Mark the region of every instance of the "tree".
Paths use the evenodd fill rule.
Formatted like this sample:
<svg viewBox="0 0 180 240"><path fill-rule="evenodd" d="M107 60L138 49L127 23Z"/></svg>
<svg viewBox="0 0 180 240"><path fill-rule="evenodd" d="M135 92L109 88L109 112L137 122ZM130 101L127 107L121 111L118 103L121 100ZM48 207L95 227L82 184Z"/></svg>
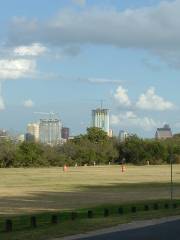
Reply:
<svg viewBox="0 0 180 240"><path fill-rule="evenodd" d="M43 152L43 146L39 144L32 142L24 142L19 145L16 155L17 160L16 161L16 166L31 167L43 165L43 163L41 159Z"/></svg>
<svg viewBox="0 0 180 240"><path fill-rule="evenodd" d="M0 167L3 168L12 167L14 165L16 158L16 146L12 141L8 140L0 140Z"/></svg>
<svg viewBox="0 0 180 240"><path fill-rule="evenodd" d="M93 128L88 128L87 131L87 136L88 140L94 143L100 143L105 142L110 138L106 135L108 134L101 129L96 127L91 127Z"/></svg>

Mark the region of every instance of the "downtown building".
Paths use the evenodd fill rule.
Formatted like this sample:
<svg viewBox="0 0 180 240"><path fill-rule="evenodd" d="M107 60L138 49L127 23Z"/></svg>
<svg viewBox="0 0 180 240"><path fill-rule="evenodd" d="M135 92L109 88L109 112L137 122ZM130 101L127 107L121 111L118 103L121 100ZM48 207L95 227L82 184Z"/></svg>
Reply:
<svg viewBox="0 0 180 240"><path fill-rule="evenodd" d="M93 110L92 111L92 127L96 127L101 129L106 132L109 137L110 132L109 123L109 110L107 109L98 108Z"/></svg>
<svg viewBox="0 0 180 240"><path fill-rule="evenodd" d="M120 130L119 133L119 138L120 142L125 142L126 140L130 135L129 133L123 130Z"/></svg>
<svg viewBox="0 0 180 240"><path fill-rule="evenodd" d="M61 131L62 125L60 120L59 119L55 119L51 118L49 119L40 119L39 128L39 141L44 144L51 145L49 146L54 146L60 143L61 143Z"/></svg>
<svg viewBox="0 0 180 240"><path fill-rule="evenodd" d="M169 125L167 124L166 124L161 128L157 128L155 135L155 139L160 140L169 139L167 138L172 138L173 136L172 131Z"/></svg>
<svg viewBox="0 0 180 240"><path fill-rule="evenodd" d="M25 140L29 142L29 141L38 142L39 140L39 123L29 123L27 126L27 132L26 130Z"/></svg>
<svg viewBox="0 0 180 240"><path fill-rule="evenodd" d="M67 140L69 139L70 133L70 129L67 127L62 127L61 132L61 138Z"/></svg>

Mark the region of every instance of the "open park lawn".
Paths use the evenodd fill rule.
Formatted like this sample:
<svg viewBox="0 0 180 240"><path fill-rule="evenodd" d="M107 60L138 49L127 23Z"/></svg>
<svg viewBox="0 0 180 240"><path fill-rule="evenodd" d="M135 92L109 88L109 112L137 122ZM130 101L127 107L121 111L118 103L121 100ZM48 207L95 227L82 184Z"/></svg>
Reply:
<svg viewBox="0 0 180 240"><path fill-rule="evenodd" d="M170 165L162 165L160 166L127 166L124 173L121 172L121 167L117 166L73 167L68 168L68 172L63 172L62 168L58 168L14 169L0 169L0 211L1 215L12 214L26 214L34 212L54 211L95 206L103 204L111 204L148 199L168 199L170 195ZM174 193L175 198L180 198L180 165L173 165Z"/></svg>

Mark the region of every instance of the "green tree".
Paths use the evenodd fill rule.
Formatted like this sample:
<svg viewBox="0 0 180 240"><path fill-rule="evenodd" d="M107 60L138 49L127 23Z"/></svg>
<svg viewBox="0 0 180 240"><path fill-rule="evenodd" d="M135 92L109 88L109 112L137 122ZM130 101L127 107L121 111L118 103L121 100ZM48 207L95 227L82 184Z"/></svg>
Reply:
<svg viewBox="0 0 180 240"><path fill-rule="evenodd" d="M94 143L101 143L106 141L110 138L106 135L108 134L101 129L96 127L90 127L92 128L88 128L87 131L87 136L88 140Z"/></svg>
<svg viewBox="0 0 180 240"><path fill-rule="evenodd" d="M1 168L5 168L14 166L14 164L16 160L16 146L12 141L8 140L0 140L0 166Z"/></svg>
<svg viewBox="0 0 180 240"><path fill-rule="evenodd" d="M41 158L43 153L43 146L39 144L32 142L24 142L19 145L16 155L16 166L29 167L33 167L43 165L43 159Z"/></svg>

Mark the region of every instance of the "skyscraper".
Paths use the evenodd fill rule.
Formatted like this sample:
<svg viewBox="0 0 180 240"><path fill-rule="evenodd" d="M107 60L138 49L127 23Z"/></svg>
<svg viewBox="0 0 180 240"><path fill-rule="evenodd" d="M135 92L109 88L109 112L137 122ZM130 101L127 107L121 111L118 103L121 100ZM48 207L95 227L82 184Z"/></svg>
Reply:
<svg viewBox="0 0 180 240"><path fill-rule="evenodd" d="M59 119L40 119L40 123L39 127L40 133L40 142L46 144L53 146L59 143L61 138L61 123Z"/></svg>
<svg viewBox="0 0 180 240"><path fill-rule="evenodd" d="M61 137L64 139L68 140L69 136L69 132L70 132L69 128L65 127L62 127L61 133Z"/></svg>
<svg viewBox="0 0 180 240"><path fill-rule="evenodd" d="M119 133L119 139L122 143L123 142L130 136L129 133L123 130L120 130Z"/></svg>
<svg viewBox="0 0 180 240"><path fill-rule="evenodd" d="M173 135L170 127L168 124L165 124L164 127L160 128L157 128L157 130L155 134L155 138L159 140L161 139L165 139L172 138Z"/></svg>
<svg viewBox="0 0 180 240"><path fill-rule="evenodd" d="M26 140L29 141L33 141L38 142L39 140L39 123L30 123L27 125L27 129Z"/></svg>
<svg viewBox="0 0 180 240"><path fill-rule="evenodd" d="M100 128L104 131L109 135L109 110L107 109L97 108L99 109L92 110L92 127L96 127Z"/></svg>

